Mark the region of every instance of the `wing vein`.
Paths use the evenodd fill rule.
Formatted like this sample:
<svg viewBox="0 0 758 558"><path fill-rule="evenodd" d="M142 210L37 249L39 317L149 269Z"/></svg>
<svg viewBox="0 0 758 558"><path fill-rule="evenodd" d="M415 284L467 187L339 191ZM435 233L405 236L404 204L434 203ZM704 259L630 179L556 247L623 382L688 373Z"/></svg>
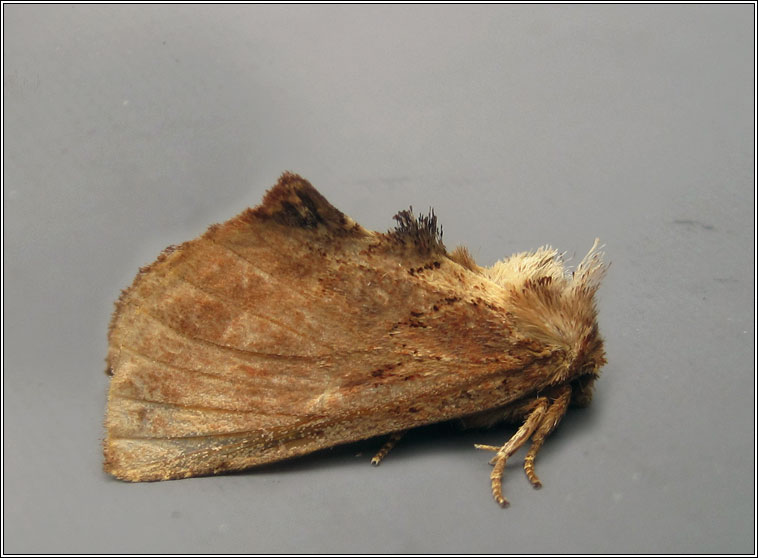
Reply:
<svg viewBox="0 0 758 558"><path fill-rule="evenodd" d="M304 339L331 351L335 351L335 348L327 344L320 340L306 334L280 321L265 315L254 312L245 307L245 312L257 318L267 321ZM177 275L180 280L190 285L194 288L209 296L218 300L228 305L235 306L235 302L227 297L211 291L195 283L182 275Z"/></svg>
<svg viewBox="0 0 758 558"><path fill-rule="evenodd" d="M246 258L238 252L227 245L217 241L217 240L208 237L208 241L228 252L237 258L243 261L248 265L263 275L272 282L276 277L270 273L260 267L247 258Z"/></svg>
<svg viewBox="0 0 758 558"><path fill-rule="evenodd" d="M194 342L221 350L226 351L251 361L251 357L264 358L269 358L275 360L308 361L313 362L323 358L323 356L293 355L286 355L275 353L269 353L234 347L217 343L207 339L192 336L163 321L157 316L143 309L140 311L162 326L174 332L182 338L190 342Z"/></svg>
<svg viewBox="0 0 758 558"><path fill-rule="evenodd" d="M230 414L251 415L256 415L264 417L285 417L302 418L303 414L271 413L261 412L261 409L247 410L229 409L218 407L212 407L163 401L152 400L130 396L118 393L112 393L111 396L117 398L129 401L167 407L198 411L204 413L214 413L230 415Z"/></svg>
<svg viewBox="0 0 758 558"><path fill-rule="evenodd" d="M239 374L234 378L220 374L216 374L173 364L160 360L145 354L133 347L128 345L121 345L119 349L157 365L162 366L183 372L188 372L232 384L240 382L261 390L277 390L282 389L278 386L276 381L264 376L253 378L248 377L243 374ZM303 376L287 375L287 382L296 382L312 386L320 385L320 383L309 379ZM286 374L280 372L276 375L280 377ZM261 384L266 383L270 384L271 388Z"/></svg>

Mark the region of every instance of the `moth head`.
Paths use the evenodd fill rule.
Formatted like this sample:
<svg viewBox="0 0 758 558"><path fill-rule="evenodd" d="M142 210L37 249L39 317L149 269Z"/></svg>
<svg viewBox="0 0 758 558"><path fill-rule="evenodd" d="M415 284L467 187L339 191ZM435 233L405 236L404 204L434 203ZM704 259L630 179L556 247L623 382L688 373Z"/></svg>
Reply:
<svg viewBox="0 0 758 558"><path fill-rule="evenodd" d="M583 407L588 405L592 398L594 382L599 377L601 368L606 362L603 340L597 332L597 322L594 327L582 340L581 349L575 357L570 370L572 393L572 404Z"/></svg>
<svg viewBox="0 0 758 558"><path fill-rule="evenodd" d="M603 342L598 330L595 296L607 268L598 241L596 240L589 252L575 268L566 267L563 255L547 245L535 251L516 254L499 262L488 268L477 267L476 271L502 287L506 294L514 323L520 335L566 355L566 365L557 381L569 381L576 384L577 398L579 402L591 397L591 387L605 361ZM471 269L474 264L461 257L462 265Z"/></svg>

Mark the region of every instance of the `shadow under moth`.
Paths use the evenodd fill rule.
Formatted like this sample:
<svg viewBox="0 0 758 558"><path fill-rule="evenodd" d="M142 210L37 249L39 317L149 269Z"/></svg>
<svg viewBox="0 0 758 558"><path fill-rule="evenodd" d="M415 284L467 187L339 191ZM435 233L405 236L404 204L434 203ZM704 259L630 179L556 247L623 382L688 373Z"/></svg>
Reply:
<svg viewBox="0 0 758 558"><path fill-rule="evenodd" d="M411 210L397 213L395 230L384 233L367 230L330 204L313 186L295 174L285 173L259 205L222 224L212 226L199 238L164 250L153 264L141 268L132 285L122 292L110 324L107 368L110 378L104 446L105 470L121 480L155 481L235 471L389 433L389 439L372 460L377 465L407 429L458 418L465 427L486 427L505 420L521 425L503 446L476 446L492 452L491 490L496 502L505 507L501 478L508 458L530 440L523 468L534 487L541 486L533 466L536 454L571 404L587 405L605 357L597 326L594 296L606 268L596 245L573 271L565 268L560 254L548 247L517 255L481 268L464 247L447 253L435 214L416 216Z"/></svg>

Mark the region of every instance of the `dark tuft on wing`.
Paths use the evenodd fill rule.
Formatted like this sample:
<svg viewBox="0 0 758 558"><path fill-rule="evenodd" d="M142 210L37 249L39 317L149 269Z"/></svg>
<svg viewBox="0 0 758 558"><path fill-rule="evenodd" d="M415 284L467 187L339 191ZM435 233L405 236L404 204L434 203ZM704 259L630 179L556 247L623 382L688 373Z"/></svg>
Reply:
<svg viewBox="0 0 758 558"><path fill-rule="evenodd" d="M390 232L390 236L402 244L409 244L416 247L420 253L447 253L442 240L442 227L437 225L437 218L432 208L427 216L419 213L418 217L414 215L412 207L410 209L398 212L393 218L398 223L394 230Z"/></svg>

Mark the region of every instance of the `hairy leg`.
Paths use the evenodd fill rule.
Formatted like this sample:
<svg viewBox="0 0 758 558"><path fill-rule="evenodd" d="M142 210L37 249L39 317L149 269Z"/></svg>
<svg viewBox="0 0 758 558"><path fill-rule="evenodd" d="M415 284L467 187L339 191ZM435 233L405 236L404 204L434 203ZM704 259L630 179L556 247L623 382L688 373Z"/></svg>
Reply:
<svg viewBox="0 0 758 558"><path fill-rule="evenodd" d="M532 435L541 423L548 409L549 403L547 397L540 397L535 401L532 409L524 422L515 434L500 448L484 445L475 445L479 449L494 450L496 453L495 457L490 461L494 466L490 476L492 493L495 500L502 507L508 506L508 502L504 497L502 493L502 475L508 458L520 448Z"/></svg>

